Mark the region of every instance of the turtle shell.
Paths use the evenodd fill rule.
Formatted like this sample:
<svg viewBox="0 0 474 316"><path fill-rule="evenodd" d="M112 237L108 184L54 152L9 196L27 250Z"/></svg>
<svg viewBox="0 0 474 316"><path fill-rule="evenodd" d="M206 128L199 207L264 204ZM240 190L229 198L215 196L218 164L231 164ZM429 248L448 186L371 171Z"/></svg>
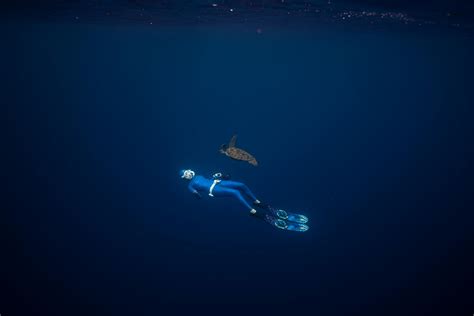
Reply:
<svg viewBox="0 0 474 316"><path fill-rule="evenodd" d="M259 165L258 164L255 158L250 154L244 150L239 148L234 147L230 147L226 149L226 154L233 159L237 160L246 161L255 166Z"/></svg>

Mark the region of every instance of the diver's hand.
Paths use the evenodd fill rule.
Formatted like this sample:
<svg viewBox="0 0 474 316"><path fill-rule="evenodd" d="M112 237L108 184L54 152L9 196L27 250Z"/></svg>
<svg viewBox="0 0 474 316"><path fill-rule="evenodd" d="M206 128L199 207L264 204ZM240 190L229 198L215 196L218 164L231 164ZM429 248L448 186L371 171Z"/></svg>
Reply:
<svg viewBox="0 0 474 316"><path fill-rule="evenodd" d="M231 179L229 174L224 174L220 172L216 173L213 176L214 179L227 180Z"/></svg>
<svg viewBox="0 0 474 316"><path fill-rule="evenodd" d="M195 190L196 191L193 191L194 196L199 199L203 198L202 197L199 192Z"/></svg>

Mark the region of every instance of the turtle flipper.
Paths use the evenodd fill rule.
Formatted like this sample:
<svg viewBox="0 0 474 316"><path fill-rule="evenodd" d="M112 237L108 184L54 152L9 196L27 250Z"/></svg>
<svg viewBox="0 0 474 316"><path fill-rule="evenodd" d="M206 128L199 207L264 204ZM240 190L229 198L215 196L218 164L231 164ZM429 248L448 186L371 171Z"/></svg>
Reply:
<svg viewBox="0 0 474 316"><path fill-rule="evenodd" d="M233 135L229 143L228 147L235 147L237 137L236 133L235 135Z"/></svg>
<svg viewBox="0 0 474 316"><path fill-rule="evenodd" d="M252 156L251 157L248 161L248 163L254 166L258 166L258 163L256 159Z"/></svg>

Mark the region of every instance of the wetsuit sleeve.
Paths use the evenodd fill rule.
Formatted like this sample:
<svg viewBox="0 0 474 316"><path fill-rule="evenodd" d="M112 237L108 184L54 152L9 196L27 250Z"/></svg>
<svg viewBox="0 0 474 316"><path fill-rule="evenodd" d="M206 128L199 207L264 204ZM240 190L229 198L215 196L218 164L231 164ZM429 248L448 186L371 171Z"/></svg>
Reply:
<svg viewBox="0 0 474 316"><path fill-rule="evenodd" d="M201 198L201 196L198 191L194 188L193 183L192 181L191 183L189 183L188 187L189 191L198 197Z"/></svg>

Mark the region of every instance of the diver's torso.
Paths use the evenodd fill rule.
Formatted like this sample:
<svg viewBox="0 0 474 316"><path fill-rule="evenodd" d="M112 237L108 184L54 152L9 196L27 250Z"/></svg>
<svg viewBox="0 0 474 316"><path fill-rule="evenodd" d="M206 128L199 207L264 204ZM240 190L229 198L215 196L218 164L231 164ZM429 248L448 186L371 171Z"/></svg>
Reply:
<svg viewBox="0 0 474 316"><path fill-rule="evenodd" d="M191 181L192 181L192 186L197 190L208 191L212 184L213 184L213 180L205 178L206 177L201 176L197 175L199 176L195 176Z"/></svg>

